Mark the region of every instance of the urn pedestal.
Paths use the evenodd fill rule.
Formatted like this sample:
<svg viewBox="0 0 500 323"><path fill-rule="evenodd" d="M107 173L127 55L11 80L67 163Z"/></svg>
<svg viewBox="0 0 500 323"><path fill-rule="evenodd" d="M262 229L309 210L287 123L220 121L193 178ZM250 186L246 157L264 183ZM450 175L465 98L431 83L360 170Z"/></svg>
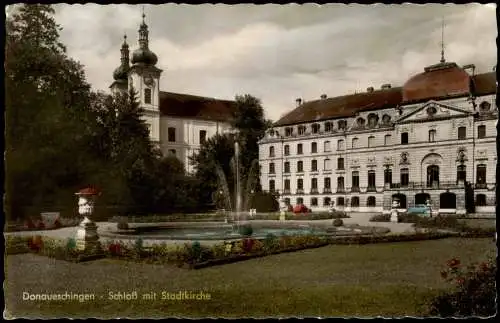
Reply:
<svg viewBox="0 0 500 323"><path fill-rule="evenodd" d="M75 194L79 197L78 204L78 212L83 218L82 222L80 223L75 236L76 246L77 251L87 254L99 254L103 253L97 231L97 226L90 218L93 214L94 211L95 197L100 194L94 189L90 188L86 188Z"/></svg>

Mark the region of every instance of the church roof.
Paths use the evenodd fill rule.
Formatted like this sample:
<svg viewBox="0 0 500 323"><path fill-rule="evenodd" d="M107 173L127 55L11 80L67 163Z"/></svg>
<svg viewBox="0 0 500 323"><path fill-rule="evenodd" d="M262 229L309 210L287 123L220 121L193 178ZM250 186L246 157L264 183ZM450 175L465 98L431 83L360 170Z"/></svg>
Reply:
<svg viewBox="0 0 500 323"><path fill-rule="evenodd" d="M160 111L162 115L184 118L205 120L210 121L228 121L233 118L233 112L235 109L235 102L228 100L221 100L213 98L177 93L160 91Z"/></svg>
<svg viewBox="0 0 500 323"><path fill-rule="evenodd" d="M493 72L478 74L473 77L467 79L467 89L463 87L464 85L461 72L453 71L454 76L458 76L457 87L457 92L447 92L445 87L439 91L431 90L427 91L419 90L417 95L411 98L413 100L404 101L404 87L396 87L378 90L311 101L304 103L287 114L273 125L277 126L292 125L307 122L317 121L338 118L353 117L358 112L381 109L394 108L402 104L425 102L432 100L441 100L456 97L468 96L470 90L476 96L490 95L496 93L496 74ZM419 76L417 79L422 87L419 89L426 89L428 82L434 82L427 79L428 75ZM441 82L449 76L438 72ZM409 82L413 87L415 79L411 78ZM422 86L421 81L425 81Z"/></svg>

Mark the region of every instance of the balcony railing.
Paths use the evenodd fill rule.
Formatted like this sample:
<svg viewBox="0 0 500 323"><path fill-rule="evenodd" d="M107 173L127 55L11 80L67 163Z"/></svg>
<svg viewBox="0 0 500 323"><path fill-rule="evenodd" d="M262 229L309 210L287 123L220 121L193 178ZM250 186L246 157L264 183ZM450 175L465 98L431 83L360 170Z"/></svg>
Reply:
<svg viewBox="0 0 500 323"><path fill-rule="evenodd" d="M317 194L318 193L318 189L317 188L313 188L310 190L310 194Z"/></svg>
<svg viewBox="0 0 500 323"><path fill-rule="evenodd" d="M296 194L304 194L304 190L302 189L297 189L296 192Z"/></svg>
<svg viewBox="0 0 500 323"><path fill-rule="evenodd" d="M366 191L369 192L376 192L376 187L374 186L368 186Z"/></svg>
<svg viewBox="0 0 500 323"><path fill-rule="evenodd" d="M351 187L351 192L360 192L360 187L358 186L353 186L355 187Z"/></svg>
<svg viewBox="0 0 500 323"><path fill-rule="evenodd" d="M323 190L323 194L327 194L332 193L332 192L331 188L324 188Z"/></svg>
<svg viewBox="0 0 500 323"><path fill-rule="evenodd" d="M345 189L343 188L337 188L336 192L339 193L345 193Z"/></svg>
<svg viewBox="0 0 500 323"><path fill-rule="evenodd" d="M398 188L407 189L442 189L459 188L463 188L464 186L463 182L449 181L443 181L439 182L435 182L431 183L423 182L410 182L405 185L406 184L396 183L391 183L390 186L391 189L400 189ZM367 192L370 188L369 186Z"/></svg>
<svg viewBox="0 0 500 323"><path fill-rule="evenodd" d="M476 189L485 189L487 188L487 184L485 183L476 183L475 186Z"/></svg>
<svg viewBox="0 0 500 323"><path fill-rule="evenodd" d="M290 192L290 189L284 189L283 192L283 194L290 194L291 190Z"/></svg>

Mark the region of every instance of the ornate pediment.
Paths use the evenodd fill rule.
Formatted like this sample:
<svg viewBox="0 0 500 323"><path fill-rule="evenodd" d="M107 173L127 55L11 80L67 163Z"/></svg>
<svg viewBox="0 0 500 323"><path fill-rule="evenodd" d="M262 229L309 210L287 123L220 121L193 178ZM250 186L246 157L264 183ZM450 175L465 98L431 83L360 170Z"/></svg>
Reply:
<svg viewBox="0 0 500 323"><path fill-rule="evenodd" d="M420 107L413 111L399 118L395 123L403 123L420 122L431 121L437 119L442 119L459 117L461 116L466 117L473 114L471 112L463 109L448 105L438 103L434 101L429 101L429 102Z"/></svg>

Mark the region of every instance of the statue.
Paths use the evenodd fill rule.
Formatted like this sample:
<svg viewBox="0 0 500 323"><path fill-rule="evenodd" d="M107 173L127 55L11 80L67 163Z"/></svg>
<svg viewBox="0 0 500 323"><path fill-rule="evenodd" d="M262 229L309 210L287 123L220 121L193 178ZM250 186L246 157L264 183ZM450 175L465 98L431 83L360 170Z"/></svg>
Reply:
<svg viewBox="0 0 500 323"><path fill-rule="evenodd" d="M400 205L398 200L393 200L392 204L391 215L391 222L398 222L398 214L397 207L398 209Z"/></svg>
<svg viewBox="0 0 500 323"><path fill-rule="evenodd" d="M286 219L286 213L288 210L288 206L285 199L280 199L280 213L279 220L281 221L285 221Z"/></svg>

